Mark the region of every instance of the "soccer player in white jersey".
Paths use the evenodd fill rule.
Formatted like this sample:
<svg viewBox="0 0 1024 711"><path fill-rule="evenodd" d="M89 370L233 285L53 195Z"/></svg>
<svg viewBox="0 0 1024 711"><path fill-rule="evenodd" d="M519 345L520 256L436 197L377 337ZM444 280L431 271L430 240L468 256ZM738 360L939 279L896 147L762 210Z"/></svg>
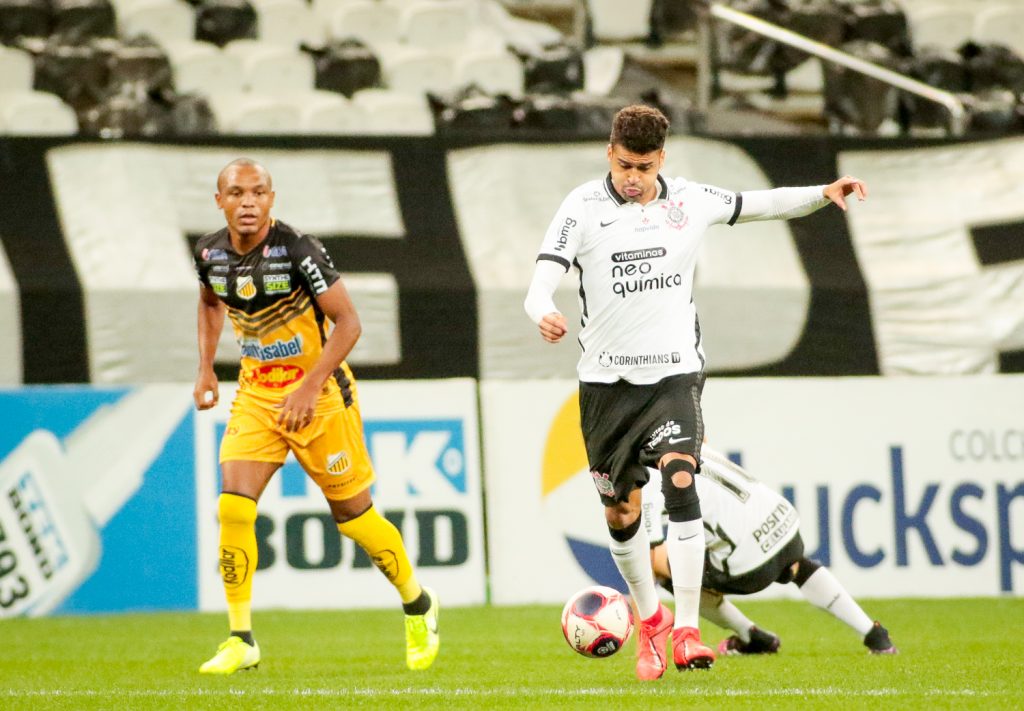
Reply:
<svg viewBox="0 0 1024 711"><path fill-rule="evenodd" d="M695 264L703 234L709 225L803 216L832 202L845 209L847 195L866 196L864 183L848 175L828 185L737 193L730 190L660 175L669 120L655 108L636 105L619 110L614 119L607 154L609 174L574 189L560 206L543 240L524 306L545 340L555 344L567 333L567 324L552 298L560 278L573 266L579 272L581 317L579 374L581 424L591 472L605 510L612 555L639 611L637 677L643 680L660 679L666 668L666 647L671 633L674 664L680 669L708 668L714 663L714 651L701 643L697 625L704 551L699 500L693 481L704 436L700 400L704 377L704 355L692 291ZM647 466L659 468L669 516L667 551L671 564L676 615L660 602L650 566L648 539L640 520L641 487L649 480Z"/></svg>
<svg viewBox="0 0 1024 711"><path fill-rule="evenodd" d="M897 652L885 627L870 618L828 569L804 555L804 544L799 532L799 515L790 502L723 455L704 444L701 465L695 480L700 499L706 551L699 615L719 626L736 633L719 643L718 654L773 654L780 648L780 640L774 633L758 628L724 594L751 594L766 589L773 583L795 583L806 600L831 614L857 632L872 654L893 654ZM651 560L658 581L670 588L671 577L664 541L663 517L665 500L660 486L653 480L642 489L642 515L651 545Z"/></svg>

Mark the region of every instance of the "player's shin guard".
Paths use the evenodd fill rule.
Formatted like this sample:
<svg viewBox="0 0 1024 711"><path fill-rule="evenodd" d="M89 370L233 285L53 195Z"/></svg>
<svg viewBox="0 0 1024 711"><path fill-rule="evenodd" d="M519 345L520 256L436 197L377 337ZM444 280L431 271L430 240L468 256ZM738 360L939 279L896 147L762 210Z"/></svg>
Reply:
<svg viewBox="0 0 1024 711"><path fill-rule="evenodd" d="M403 603L411 603L421 596L422 590L415 576L399 531L392 523L378 513L372 505L369 509L354 519L338 524L339 532L357 543L367 554L376 566L399 592Z"/></svg>
<svg viewBox="0 0 1024 711"><path fill-rule="evenodd" d="M257 512L256 502L248 497L223 492L218 499L218 516L220 523L219 548L219 569L224 586L228 608L230 628L232 632L246 632L252 629L251 616L252 577L257 567L257 546L255 532Z"/></svg>
<svg viewBox="0 0 1024 711"><path fill-rule="evenodd" d="M666 539L666 549L672 575L673 593L675 600L675 627L698 627L700 595L704 561L704 540L699 501L695 485L692 480L695 468L688 460L674 459L665 464L662 470L665 505L669 515L669 521ZM691 475L690 485L680 488L673 483L673 475L685 471Z"/></svg>

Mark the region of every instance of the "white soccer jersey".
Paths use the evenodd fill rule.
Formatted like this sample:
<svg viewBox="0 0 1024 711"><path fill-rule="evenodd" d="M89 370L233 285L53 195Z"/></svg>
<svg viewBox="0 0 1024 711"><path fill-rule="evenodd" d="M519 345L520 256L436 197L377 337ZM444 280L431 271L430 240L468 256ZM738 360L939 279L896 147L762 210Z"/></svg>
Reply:
<svg viewBox="0 0 1024 711"><path fill-rule="evenodd" d="M705 542L710 564L720 571L734 577L750 572L767 562L798 533L799 515L791 503L766 485L756 480L722 454L705 445L702 449L701 472L695 476L705 534ZM651 480L644 488L642 513L652 543L659 543L664 537L661 520L664 500L661 490L661 476L653 470Z"/></svg>
<svg viewBox="0 0 1024 711"><path fill-rule="evenodd" d="M612 383L621 378L635 384L651 384L674 374L700 372L705 364L698 319L692 298L693 276L700 243L707 227L720 223L733 224L739 215L743 197L731 191L676 178L667 180L658 175L659 196L645 205L625 200L614 190L610 174L603 180L590 181L572 191L565 199L547 231L537 259L555 261L567 270L573 265L579 272L580 284L579 301L582 320L580 343L583 351L578 366L580 381Z"/></svg>

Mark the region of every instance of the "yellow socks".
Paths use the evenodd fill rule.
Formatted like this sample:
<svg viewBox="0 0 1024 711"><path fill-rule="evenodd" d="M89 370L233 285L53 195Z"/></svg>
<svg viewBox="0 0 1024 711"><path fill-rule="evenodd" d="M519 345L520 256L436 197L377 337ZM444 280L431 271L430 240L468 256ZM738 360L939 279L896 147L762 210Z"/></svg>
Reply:
<svg viewBox="0 0 1024 711"><path fill-rule="evenodd" d="M395 587L398 591L403 603L414 602L421 594L422 590L415 576L398 529L372 507L356 518L343 523L338 524L339 531L356 542L369 556L375 565Z"/></svg>
<svg viewBox="0 0 1024 711"><path fill-rule="evenodd" d="M218 499L218 515L220 523L219 554L219 568L226 594L231 631L251 631L251 618L252 576L257 568L257 546L255 532L255 524L257 513L256 502L246 497L223 492Z"/></svg>

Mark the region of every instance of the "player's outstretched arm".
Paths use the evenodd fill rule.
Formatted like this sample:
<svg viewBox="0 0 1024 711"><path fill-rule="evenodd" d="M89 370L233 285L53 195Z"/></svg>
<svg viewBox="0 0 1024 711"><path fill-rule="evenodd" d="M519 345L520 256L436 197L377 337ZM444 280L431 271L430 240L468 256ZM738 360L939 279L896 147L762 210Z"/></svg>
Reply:
<svg viewBox="0 0 1024 711"><path fill-rule="evenodd" d="M867 186L863 181L851 176L844 176L829 185L798 187L785 187L768 190L745 191L741 194L742 198L741 209L737 221L741 223L760 220L777 219L795 219L812 213L832 202L845 211L848 207L846 197L853 193L860 201L867 198Z"/></svg>

